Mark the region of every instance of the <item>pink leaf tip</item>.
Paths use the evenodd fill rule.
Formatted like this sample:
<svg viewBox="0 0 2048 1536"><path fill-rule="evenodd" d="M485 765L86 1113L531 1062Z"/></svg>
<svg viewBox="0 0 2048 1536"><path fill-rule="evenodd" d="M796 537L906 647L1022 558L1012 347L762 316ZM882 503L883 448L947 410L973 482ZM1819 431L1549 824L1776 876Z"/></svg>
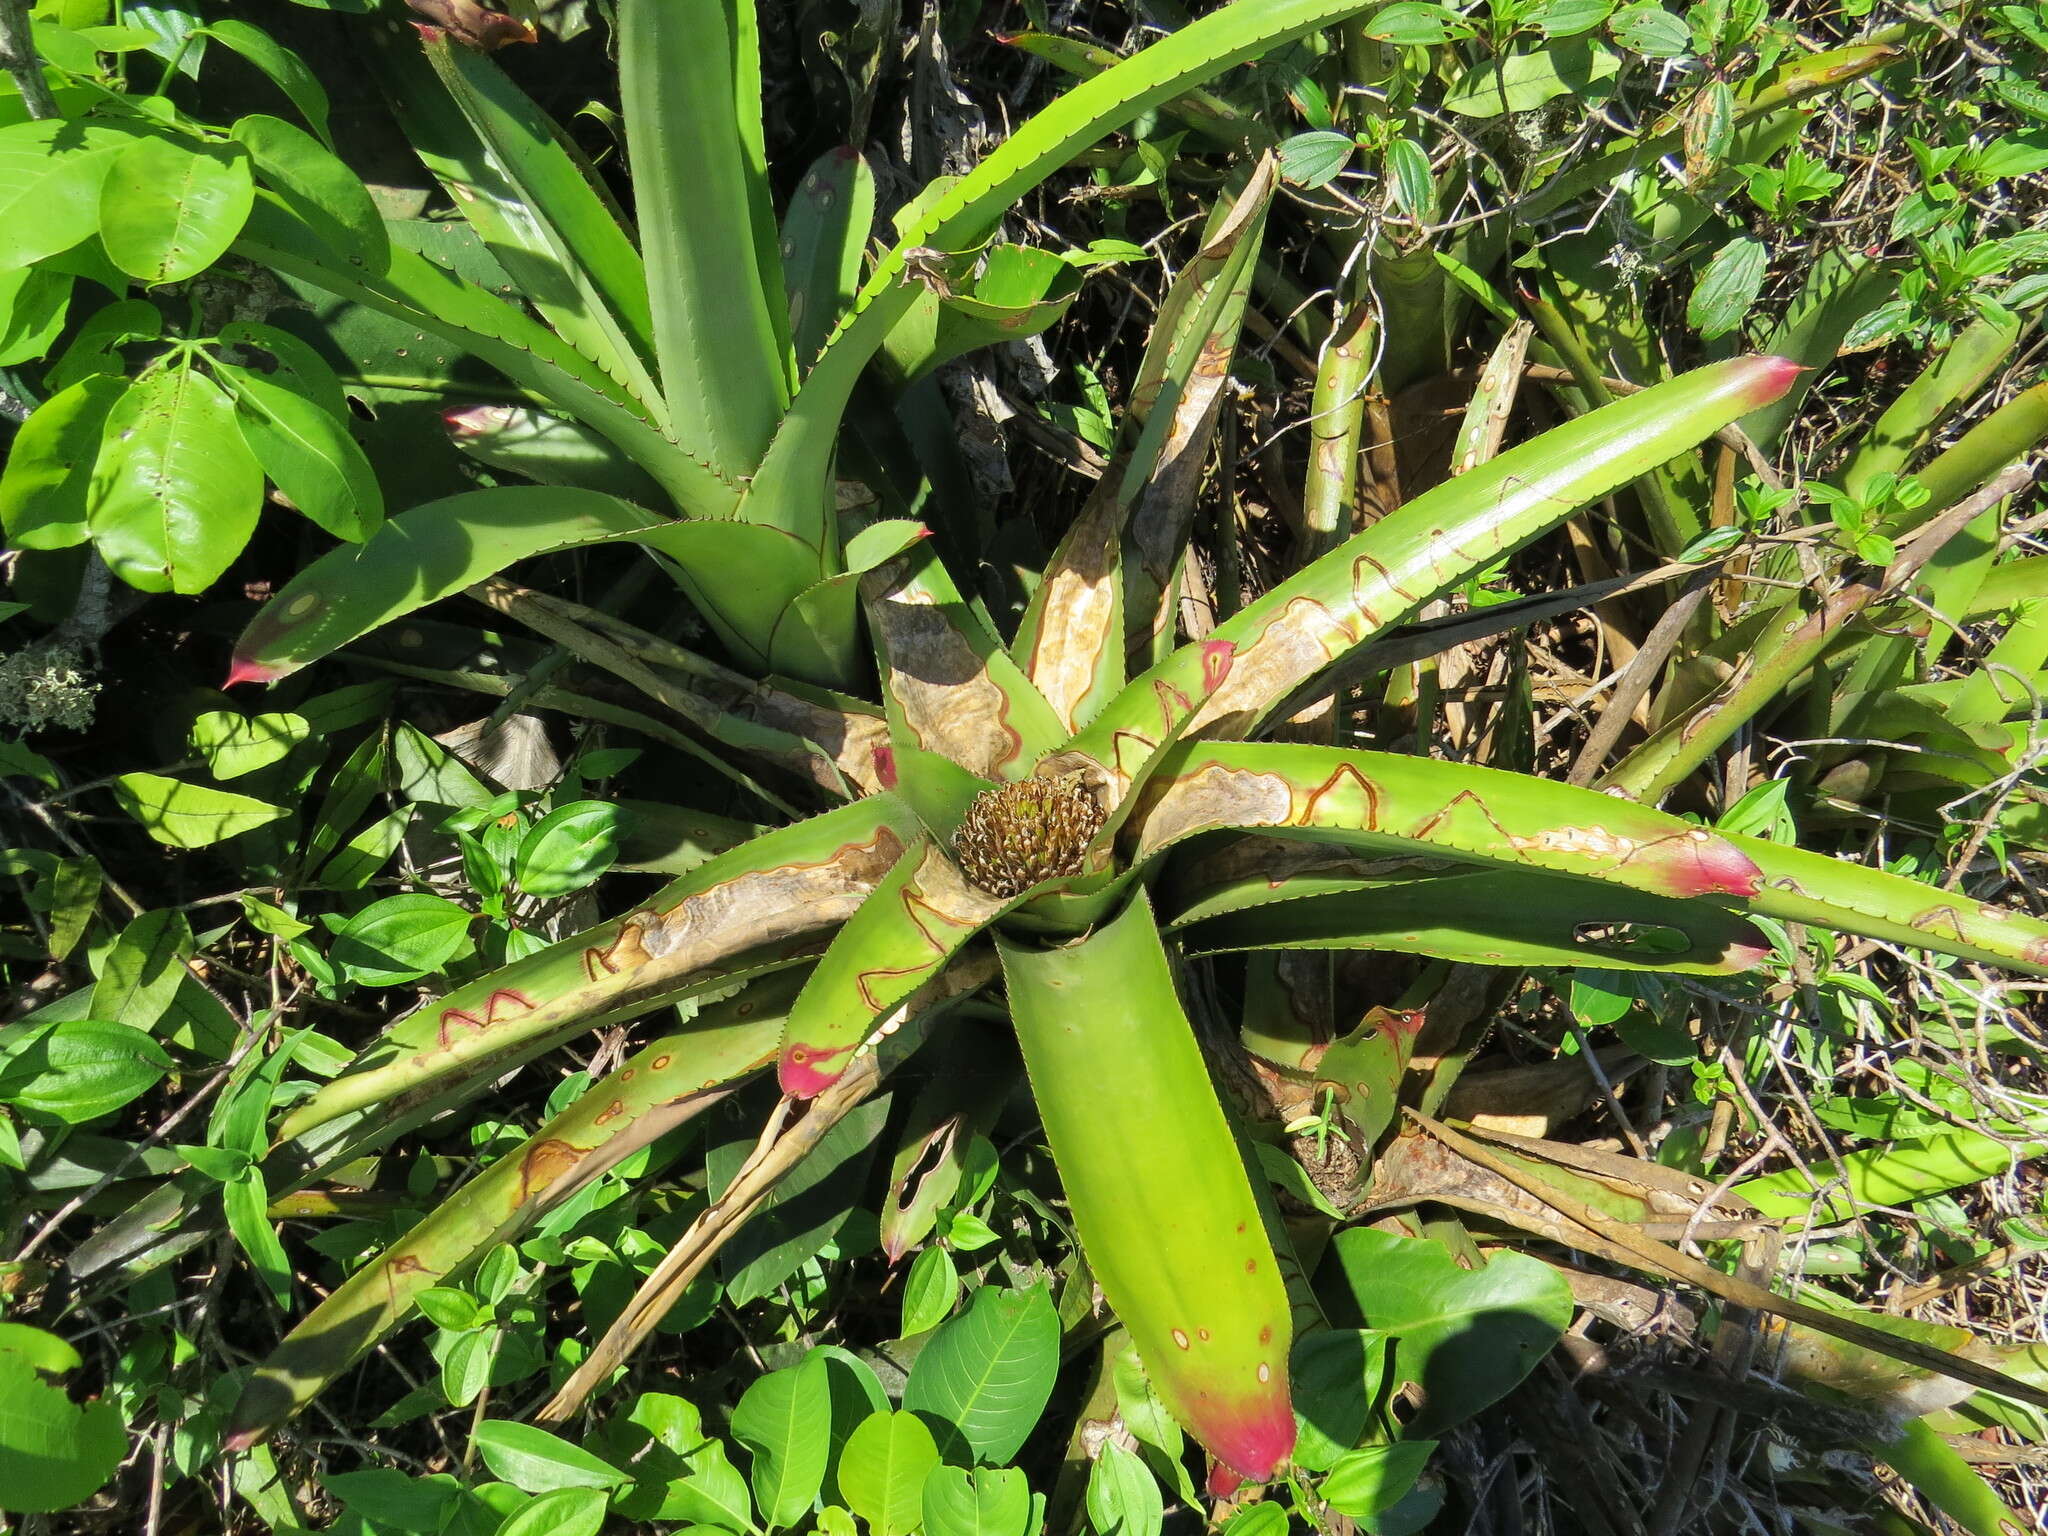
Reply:
<svg viewBox="0 0 2048 1536"><path fill-rule="evenodd" d="M282 671L250 658L237 655L232 659L231 666L222 685L223 689L231 688L242 683L271 683L283 675Z"/></svg>
<svg viewBox="0 0 2048 1536"><path fill-rule="evenodd" d="M1296 1444L1297 1428L1289 1396L1283 1389L1266 1395L1248 1406L1243 1416L1222 1424L1212 1421L1202 1426L1199 1434L1218 1461L1250 1482L1267 1482L1291 1456Z"/></svg>

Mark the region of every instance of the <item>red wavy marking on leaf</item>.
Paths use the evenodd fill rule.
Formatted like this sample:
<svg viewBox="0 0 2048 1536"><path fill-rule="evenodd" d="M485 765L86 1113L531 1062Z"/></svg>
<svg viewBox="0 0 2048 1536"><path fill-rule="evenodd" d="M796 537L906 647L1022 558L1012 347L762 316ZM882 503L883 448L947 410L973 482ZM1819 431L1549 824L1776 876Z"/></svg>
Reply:
<svg viewBox="0 0 2048 1536"><path fill-rule="evenodd" d="M447 1009L440 1014L436 1038L444 1049L451 1044L451 1032L458 1024L480 1034L501 1020L500 1008L515 1005L520 1012L530 1012L537 1006L519 992L501 988L489 995L481 1016L461 1009Z"/></svg>
<svg viewBox="0 0 2048 1536"><path fill-rule="evenodd" d="M898 782L898 772L894 750L890 747L876 747L873 753L876 780L883 790L894 789Z"/></svg>
<svg viewBox="0 0 2048 1536"><path fill-rule="evenodd" d="M954 947L935 934L930 923L934 922L942 929L971 930L980 925L972 918L957 918L937 907L914 885L903 888L899 898L912 925L932 951L932 961L899 968L875 968L860 972L855 981L864 1005L877 1015L891 1004L877 997L870 985L871 980L920 975L952 954Z"/></svg>
<svg viewBox="0 0 2048 1536"><path fill-rule="evenodd" d="M1427 840L1446 822L1461 804L1469 803L1477 808L1480 814L1509 847L1519 852L1532 840L1518 839L1503 826L1474 791L1461 790L1436 812L1423 820L1408 835L1418 840Z"/></svg>
<svg viewBox="0 0 2048 1536"><path fill-rule="evenodd" d="M1193 703L1185 692L1171 685L1162 679L1154 682L1154 688L1159 706L1163 729L1169 732L1193 710Z"/></svg>
<svg viewBox="0 0 2048 1536"><path fill-rule="evenodd" d="M1115 771L1127 778L1150 757L1158 744L1155 739L1146 737L1134 730L1120 729L1112 733L1110 750L1111 764ZM1135 766L1126 768L1127 747L1135 749L1128 753L1128 760Z"/></svg>
<svg viewBox="0 0 2048 1536"><path fill-rule="evenodd" d="M1353 603L1360 615L1376 627L1382 622L1367 603L1364 594L1369 584L1363 576L1363 568L1369 567L1378 574L1379 586L1411 604L1418 603L1421 599L1395 582L1386 566L1369 553L1361 553L1354 559L1352 567L1352 583Z"/></svg>
<svg viewBox="0 0 2048 1536"><path fill-rule="evenodd" d="M1298 824L1306 826L1323 825L1318 819L1321 801L1336 792L1346 780L1362 795L1366 809L1366 817L1355 829L1363 831L1377 831L1379 826L1380 794L1374 783L1354 766L1348 763L1341 765L1324 781L1305 797Z"/></svg>

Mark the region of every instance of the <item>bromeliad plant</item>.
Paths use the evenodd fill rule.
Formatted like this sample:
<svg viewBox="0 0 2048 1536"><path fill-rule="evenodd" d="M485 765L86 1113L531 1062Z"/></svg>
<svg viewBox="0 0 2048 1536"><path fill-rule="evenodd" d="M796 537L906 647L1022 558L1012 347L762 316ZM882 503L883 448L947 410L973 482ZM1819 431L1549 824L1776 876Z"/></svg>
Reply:
<svg viewBox="0 0 2048 1536"><path fill-rule="evenodd" d="M333 1292L250 1381L231 1443L253 1444L479 1255L757 1073L773 1068L787 1097L755 1156L690 1230L543 1415L572 1414L789 1167L970 993L1004 998L1088 1263L1169 1407L1235 1477L1270 1477L1295 1444L1288 1369L1297 1309L1263 1180L1250 1178L1187 1011L1186 977L1219 950L1374 948L1490 965L1729 974L1763 957L1751 916L1832 927L2038 974L2048 972L2048 925L1784 845L1718 833L1628 800L1499 770L1257 736L1328 729L1287 719L1297 696L1338 664L1360 671L1375 637L1598 500L1786 395L1799 370L1771 356L1721 362L1621 399L1470 469L1328 551L1190 645L1171 643L1189 526L1175 485L1212 423L1273 181L1267 166L1241 176L1160 319L1110 473L1062 543L1014 634L1001 634L946 563L947 523L837 521L828 495L845 412L867 362L884 352L912 373L987 321L989 276L1023 258L976 254L1003 205L1142 104L1352 8L1301 4L1229 7L1091 80L918 210L831 327L786 324L774 293L825 303L853 292L863 227L858 174L772 238L756 139L731 130L752 57L741 6L621 8L642 246L636 251L535 113L482 58L428 38L446 96L414 98L415 136L555 330L400 255L375 276L333 262L282 205L259 208L245 250L362 304L430 323L556 404L554 485L487 491L406 512L366 543L317 562L276 596L237 648L236 677L275 680L434 598L465 589L636 686L721 746L727 768L846 802L724 852L625 916L497 970L405 1018L284 1118L262 1173L274 1195L393 1137L580 1032L736 984L684 1031L652 1042ZM517 557L598 540L644 543L673 571L736 665L494 576ZM1337 1048L1248 1005L1240 1037L1269 1072L1305 1076L1368 1147L1392 1123L1404 1043L1370 1029ZM111 1230L102 1251L174 1223L175 1191ZM671 205L683 163L715 168L687 221ZM1105 1091L1143 1114L1142 1136L1105 1110ZM763 274L753 298L733 303L732 274ZM894 1253L920 1235L902 1221L883 1236ZM872 652L880 702L858 701ZM656 489L616 493L623 469Z"/></svg>
<svg viewBox="0 0 2048 1536"><path fill-rule="evenodd" d="M259 1438L402 1318L416 1295L750 1073L774 1065L789 1105L813 1104L782 1136L798 1149L873 1086L877 1044L913 1040L937 1000L994 984L982 945L992 942L1033 1091L1090 1266L1174 1414L1236 1475L1267 1478L1290 1453L1289 1299L1260 1206L1176 987L1185 924L1203 923L1202 947L1379 947L1491 964L1729 973L1765 953L1748 914L1833 927L2048 974L2048 925L1786 846L1718 833L1626 800L1498 770L1295 742L1257 741L1299 689L1428 601L1788 388L1794 367L1762 356L1713 365L1612 404L1493 459L1357 534L1197 641L1127 678L1126 504L1148 480L1169 412L1136 417L1129 475L1112 475L1062 544L1017 634L1006 645L961 594L929 543L893 549L859 583L882 684L881 712L841 707L816 777L845 784L851 803L723 853L636 911L463 987L396 1024L346 1072L297 1105L279 1128L281 1155L346 1144L603 1022L761 975L696 1029L653 1043L356 1275L306 1319L251 1382L236 1418L240 1444ZM601 1381L705 1257L702 1247L662 1270L548 1411L559 1418ZM353 596L348 557L317 563L272 601L284 615L314 596L331 612ZM1190 838L1252 832L1235 859L1204 858L1193 881L1152 878ZM259 620L242 665L278 672L310 654ZM674 647L586 611L584 633L674 661ZM499 588L503 602L566 634L565 605ZM742 1178L707 1217L716 1239L759 1193ZM1104 1112L1105 1089L1144 1113L1141 1137ZM796 698L762 681L749 702Z"/></svg>

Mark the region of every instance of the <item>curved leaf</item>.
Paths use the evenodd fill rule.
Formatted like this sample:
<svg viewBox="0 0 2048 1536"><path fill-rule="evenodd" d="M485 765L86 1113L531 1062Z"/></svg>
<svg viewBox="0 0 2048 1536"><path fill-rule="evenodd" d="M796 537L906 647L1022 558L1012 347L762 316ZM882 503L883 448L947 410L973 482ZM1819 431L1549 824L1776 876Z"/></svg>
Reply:
<svg viewBox="0 0 2048 1536"><path fill-rule="evenodd" d="M237 643L228 683L279 680L386 622L454 593L531 555L622 539L644 539L667 524L648 511L603 493L561 487L527 486L480 490L431 502L390 519L362 544L335 549L298 573L247 626Z"/></svg>
<svg viewBox="0 0 2048 1536"><path fill-rule="evenodd" d="M942 1325L917 1355L902 1398L904 1408L934 1416L957 1429L976 1460L999 1465L1012 1460L1035 1425L1050 1396L1059 1363L1060 1321L1043 1289L1022 1290L978 1289L967 1313Z"/></svg>
<svg viewBox="0 0 2048 1536"><path fill-rule="evenodd" d="M1041 951L999 939L1014 1021L1046 1132L1089 1267L1133 1339L1154 1386L1173 1414L1225 1465L1248 1479L1268 1478L1293 1448L1296 1430L1287 1385L1292 1327L1287 1297L1241 1157L1180 1004L1147 900L1141 890L1116 918L1070 947ZM1104 1086L1112 1083L1125 1102L1147 1106L1144 1135L1102 1110Z"/></svg>

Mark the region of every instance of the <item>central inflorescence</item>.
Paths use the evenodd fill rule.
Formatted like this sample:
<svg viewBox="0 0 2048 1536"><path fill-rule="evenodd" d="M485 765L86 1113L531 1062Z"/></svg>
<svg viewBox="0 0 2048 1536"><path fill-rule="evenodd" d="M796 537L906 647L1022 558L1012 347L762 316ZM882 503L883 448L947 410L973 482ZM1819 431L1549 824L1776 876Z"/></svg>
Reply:
<svg viewBox="0 0 2048 1536"><path fill-rule="evenodd" d="M998 897L1009 898L1048 878L1080 874L1088 844L1105 822L1103 810L1077 773L1051 778L1030 778L983 791L972 801L952 841L961 868L976 885Z"/></svg>

